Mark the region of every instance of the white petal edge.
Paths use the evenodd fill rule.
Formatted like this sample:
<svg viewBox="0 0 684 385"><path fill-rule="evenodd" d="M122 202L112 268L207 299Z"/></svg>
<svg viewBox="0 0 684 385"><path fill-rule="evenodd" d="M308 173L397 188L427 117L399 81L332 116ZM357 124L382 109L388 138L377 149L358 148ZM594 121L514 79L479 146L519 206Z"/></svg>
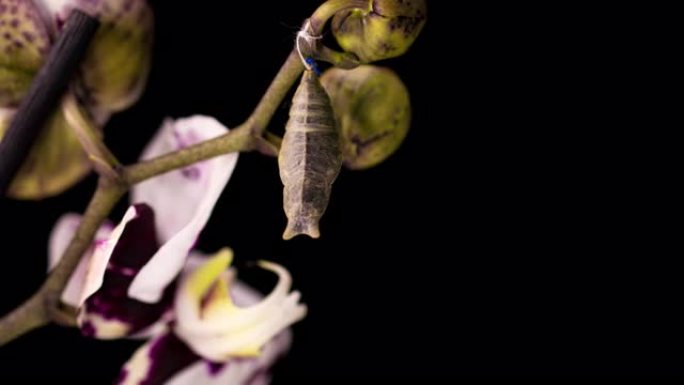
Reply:
<svg viewBox="0 0 684 385"><path fill-rule="evenodd" d="M176 307L177 317L183 321L178 324L189 335L198 334L204 336L212 334L222 334L226 329L241 328L257 322L285 300L291 287L292 279L288 271L282 266L262 260L259 264L264 268L277 274L278 281L274 289L262 300L246 304L241 310L238 318L232 313L219 314L215 313L215 317L203 319L197 311L198 307L197 300L188 296L180 290L176 297ZM241 297L245 285L236 286L236 294L230 289L231 297ZM241 306L237 301L236 305Z"/></svg>
<svg viewBox="0 0 684 385"><path fill-rule="evenodd" d="M279 281L274 290L262 301L252 306L235 311L213 312L210 317L200 317L200 299L190 293L187 287L191 274L184 276L177 292L175 306L177 321L175 328L176 334L183 340L198 354L207 359L217 362L223 362L235 356L237 352L243 352L254 346L264 346L274 337L286 329L292 324L304 318L307 311L306 306L299 303L300 295L296 290L288 295L291 279L289 272L281 266L268 262L260 262L261 266L278 274ZM231 297L242 297L243 287L232 284L230 286Z"/></svg>
<svg viewBox="0 0 684 385"><path fill-rule="evenodd" d="M50 30L53 35L57 33L57 19L64 20L71 9L75 7L77 2L76 0L31 0L41 12L42 16L48 24L47 23L48 30Z"/></svg>
<svg viewBox="0 0 684 385"><path fill-rule="evenodd" d="M56 266L74 235L82 218L79 214L69 213L62 216L56 223L50 235L48 246L48 267L50 271ZM73 307L77 307L82 304L81 299L82 294L85 284L86 276L94 249L92 245L84 254L74 272L73 272L61 297L62 302ZM97 230L94 241L95 245L104 242L110 235L113 227L109 224L105 224Z"/></svg>
<svg viewBox="0 0 684 385"><path fill-rule="evenodd" d="M172 282L183 268L187 256L210 217L212 210L231 176L239 155L235 153L213 158L193 165L191 169L176 170L151 179L135 186L132 191L132 203L144 202L155 209L157 228L162 246L134 279L128 291L130 297L146 303L154 303L160 299L164 289ZM168 119L143 153L142 160L153 158L178 149L185 145L190 145L225 134L229 130L212 117L198 115L174 121ZM195 181L184 175L190 170L194 170L199 173Z"/></svg>
<svg viewBox="0 0 684 385"><path fill-rule="evenodd" d="M95 245L93 253L86 272L83 289L79 301L79 307L84 303L87 298L99 290L104 280L104 276L110 259L115 248L128 223L132 220L138 217L137 211L134 206L130 206L121 221L111 232L107 238Z"/></svg>
<svg viewBox="0 0 684 385"><path fill-rule="evenodd" d="M73 6L76 4L76 0L34 0L34 3L38 5L43 7L44 10L48 12L52 15L58 14L69 6Z"/></svg>
<svg viewBox="0 0 684 385"><path fill-rule="evenodd" d="M292 338L291 331L287 330L280 334L267 344L258 358L243 360L229 361L226 366L217 373L210 372L206 362L199 362L194 364L176 375L164 384L167 385L248 385L267 384L271 381L267 373L263 374L262 382L247 382L259 371L264 372L274 364L276 360L288 350L291 344Z"/></svg>

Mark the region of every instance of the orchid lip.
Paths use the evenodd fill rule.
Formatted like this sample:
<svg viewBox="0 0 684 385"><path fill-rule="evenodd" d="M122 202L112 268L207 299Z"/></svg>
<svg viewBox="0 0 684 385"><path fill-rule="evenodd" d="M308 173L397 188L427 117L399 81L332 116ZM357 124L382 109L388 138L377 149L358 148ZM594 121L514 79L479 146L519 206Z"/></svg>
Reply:
<svg viewBox="0 0 684 385"><path fill-rule="evenodd" d="M228 249L223 249L205 263L189 274L181 283L178 289L175 306L178 321L175 325L175 331L196 352L207 359L221 362L237 357L253 357L259 355L263 346L272 338L293 323L303 318L306 314L306 306L299 304L300 294L296 291L289 293L292 279L286 269L274 263L262 261L258 265L279 275L279 280L274 290L263 300L248 307L237 307L230 297L231 275L224 273L232 259L232 252Z"/></svg>

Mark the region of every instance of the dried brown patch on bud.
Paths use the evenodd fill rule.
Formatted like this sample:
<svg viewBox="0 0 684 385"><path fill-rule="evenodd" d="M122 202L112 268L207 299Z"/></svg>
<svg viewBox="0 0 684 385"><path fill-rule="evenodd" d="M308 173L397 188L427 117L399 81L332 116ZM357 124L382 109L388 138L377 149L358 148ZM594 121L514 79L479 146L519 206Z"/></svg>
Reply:
<svg viewBox="0 0 684 385"><path fill-rule="evenodd" d="M357 55L361 61L367 63L402 55L413 43L424 26L427 17L426 0L376 0L370 1L367 9L353 9L341 12L335 15L332 24L332 30L338 42L342 48Z"/></svg>

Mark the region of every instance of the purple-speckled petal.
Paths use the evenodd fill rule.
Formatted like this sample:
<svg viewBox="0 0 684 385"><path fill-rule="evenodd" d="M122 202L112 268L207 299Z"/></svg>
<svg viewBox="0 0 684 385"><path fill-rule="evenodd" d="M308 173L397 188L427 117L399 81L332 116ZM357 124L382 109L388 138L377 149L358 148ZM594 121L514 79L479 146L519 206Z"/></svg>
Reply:
<svg viewBox="0 0 684 385"><path fill-rule="evenodd" d="M270 369L275 363L289 348L291 341L291 334L288 330L273 338L264 348L260 356L255 358L241 359L234 359L222 365L212 364L206 361L197 362L170 379L165 385L261 385L270 383Z"/></svg>
<svg viewBox="0 0 684 385"><path fill-rule="evenodd" d="M270 369L277 360L288 351L291 341L291 332L287 330L278 335L265 345L259 357L233 359L225 363L213 363L202 359L191 350L185 343L172 333L163 333L137 350L123 368L116 384L127 385L262 385L270 383ZM261 300L261 295L257 292L243 283L236 282L231 287L231 295L236 304L243 306L253 305Z"/></svg>
<svg viewBox="0 0 684 385"><path fill-rule="evenodd" d="M172 333L166 332L149 341L138 349L127 363L123 367L118 378L114 383L121 385L150 385L163 384L171 377L177 373L200 359L197 355L193 352L180 340ZM200 385L203 383L196 383L192 385Z"/></svg>
<svg viewBox="0 0 684 385"><path fill-rule="evenodd" d="M97 258L98 264L90 263L89 275L93 286L86 293L93 291L87 298L79 314L79 323L85 335L104 339L121 338L144 330L157 322L170 308L174 289L173 285L169 286L158 303L148 304L129 298L127 294L130 285L136 275L154 254L158 247L154 218L154 213L150 207L144 204L138 204L131 207L121 226L117 227L107 241L97 246L93 258L93 263ZM93 292L99 277L101 284Z"/></svg>
<svg viewBox="0 0 684 385"><path fill-rule="evenodd" d="M70 278L66 288L62 294L61 300L68 305L75 307L79 307L82 303L80 302L85 284L86 277L95 245L105 242L112 232L112 225L106 222L98 231L95 236L94 245L89 248L84 254L76 269ZM58 220L54 227L50 236L48 247L49 265L50 270L56 265L61 258L69 243L73 237L81 220L80 215L70 213L63 216Z"/></svg>
<svg viewBox="0 0 684 385"><path fill-rule="evenodd" d="M184 169L170 172L136 185L132 191L132 201L148 203L157 213L157 226L162 246L151 260L140 272L133 282L129 291L130 296L144 302L154 302L159 299L164 288L175 279L184 266L188 253L193 246L207 222L216 203L231 175L238 159L238 154L234 153L213 158L193 165ZM143 153L142 159L149 159L227 133L228 129L211 117L201 116L194 116L174 121L168 119Z"/></svg>
<svg viewBox="0 0 684 385"><path fill-rule="evenodd" d="M116 246L126 229L129 223L138 217L138 212L136 207L133 206L128 209L120 222L111 232L107 238L95 244L93 254L89 263L83 288L79 302L79 306L83 304L87 298L99 290L103 283L104 277Z"/></svg>
<svg viewBox="0 0 684 385"><path fill-rule="evenodd" d="M40 11L31 0L0 0L0 107L16 106L24 95L30 84L33 77L42 64L47 54L50 44L49 34L41 15Z"/></svg>

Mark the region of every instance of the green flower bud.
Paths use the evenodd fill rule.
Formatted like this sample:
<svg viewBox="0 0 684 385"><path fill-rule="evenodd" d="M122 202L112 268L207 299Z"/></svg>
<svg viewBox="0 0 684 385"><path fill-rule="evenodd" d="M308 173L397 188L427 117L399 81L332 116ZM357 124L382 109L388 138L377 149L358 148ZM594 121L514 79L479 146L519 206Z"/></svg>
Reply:
<svg viewBox="0 0 684 385"><path fill-rule="evenodd" d="M32 1L20 1L0 0L0 107L17 106L28 89L34 76L40 68L48 52L50 44L50 37L47 29L42 19L40 11Z"/></svg>
<svg viewBox="0 0 684 385"><path fill-rule="evenodd" d="M45 126L24 163L15 177L7 192L8 196L17 199L39 199L59 194L77 182L90 172L91 166L87 156L73 130L67 123L61 110L57 110L47 121ZM14 114L15 110L0 108L0 142Z"/></svg>
<svg viewBox="0 0 684 385"><path fill-rule="evenodd" d="M127 108L137 101L142 93L150 69L154 22L152 11L144 0L121 1L117 0L78 0L75 6L99 18L101 25L93 40L82 64L80 80L89 101L93 104L92 108L109 112L116 112Z"/></svg>
<svg viewBox="0 0 684 385"><path fill-rule="evenodd" d="M51 45L71 10L76 8L98 18L101 24L82 63L77 79L72 83L94 124L100 128L104 125L112 113L127 108L139 98L146 82L150 66L154 23L152 12L145 0L92 0L34 1L0 0L0 142L17 107L46 58ZM92 169L88 158L63 113L60 109L50 117L7 193L10 197L21 199L38 199L59 194L85 176Z"/></svg>
<svg viewBox="0 0 684 385"><path fill-rule="evenodd" d="M391 69L365 65L352 70L332 68L325 72L321 79L323 85L331 99L332 104L340 130L344 165L351 169L365 169L379 164L397 150L406 136L410 123L410 102L408 90L398 76Z"/></svg>
<svg viewBox="0 0 684 385"><path fill-rule="evenodd" d="M353 9L340 12L332 19L332 31L340 46L347 51L356 54L362 62L370 62L400 56L410 47L424 26L426 19L426 0L377 0L369 1L368 9Z"/></svg>

